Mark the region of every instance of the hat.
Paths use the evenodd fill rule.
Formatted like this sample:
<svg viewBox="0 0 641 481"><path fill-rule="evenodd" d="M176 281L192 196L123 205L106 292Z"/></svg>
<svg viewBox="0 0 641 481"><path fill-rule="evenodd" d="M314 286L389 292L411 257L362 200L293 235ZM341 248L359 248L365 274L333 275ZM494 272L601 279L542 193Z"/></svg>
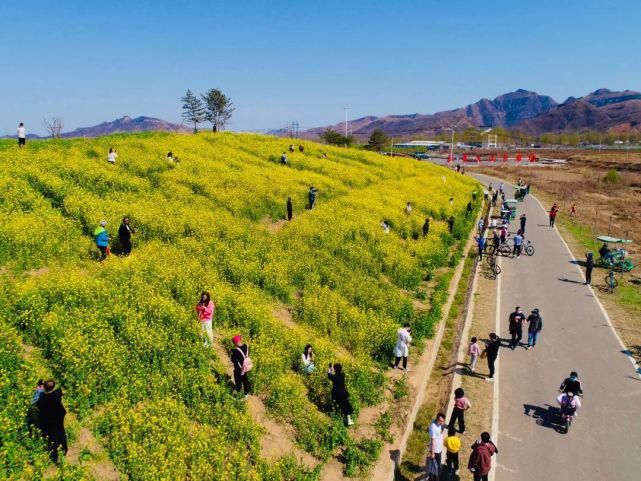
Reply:
<svg viewBox="0 0 641 481"><path fill-rule="evenodd" d="M232 339L233 343L235 344L239 344L241 342L242 338L240 335L235 335Z"/></svg>

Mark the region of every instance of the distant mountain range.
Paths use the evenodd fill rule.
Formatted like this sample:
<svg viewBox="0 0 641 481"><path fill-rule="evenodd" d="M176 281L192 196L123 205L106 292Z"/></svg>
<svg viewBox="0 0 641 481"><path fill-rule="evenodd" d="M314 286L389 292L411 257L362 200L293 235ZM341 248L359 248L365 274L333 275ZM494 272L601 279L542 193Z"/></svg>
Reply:
<svg viewBox="0 0 641 481"><path fill-rule="evenodd" d="M189 132L193 130L183 125L168 122L157 118L142 116L132 118L128 116L124 116L109 122L103 122L95 126L78 128L72 131L63 133L62 137L66 138L83 137L95 137L117 133L126 133L148 131ZM47 138L28 133L27 137L32 139ZM17 138L16 134L9 136L5 136L5 138Z"/></svg>
<svg viewBox="0 0 641 481"><path fill-rule="evenodd" d="M374 129L380 128L390 136L398 137L427 136L447 132L452 128L458 131L468 128L498 127L517 130L532 135L592 130L622 132L633 130L641 130L641 93L627 90L620 92L601 89L581 98L571 97L559 105L552 97L521 89L499 96L492 100L482 99L475 103L457 109L428 114L392 115L382 117L368 116L348 122L348 129L357 138L366 139ZM343 133L345 126L343 122L334 125L309 129L301 133L304 138L318 138L328 127ZM285 130L274 130L269 133L279 135L289 135Z"/></svg>

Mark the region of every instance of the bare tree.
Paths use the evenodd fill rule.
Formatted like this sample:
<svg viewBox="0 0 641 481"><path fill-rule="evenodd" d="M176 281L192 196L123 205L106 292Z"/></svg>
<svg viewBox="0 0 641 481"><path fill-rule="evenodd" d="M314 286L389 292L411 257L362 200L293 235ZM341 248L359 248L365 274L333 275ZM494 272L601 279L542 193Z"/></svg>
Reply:
<svg viewBox="0 0 641 481"><path fill-rule="evenodd" d="M56 117L52 117L51 119L43 118L43 126L52 138L57 139L61 138L62 129L64 128L64 124L62 118Z"/></svg>

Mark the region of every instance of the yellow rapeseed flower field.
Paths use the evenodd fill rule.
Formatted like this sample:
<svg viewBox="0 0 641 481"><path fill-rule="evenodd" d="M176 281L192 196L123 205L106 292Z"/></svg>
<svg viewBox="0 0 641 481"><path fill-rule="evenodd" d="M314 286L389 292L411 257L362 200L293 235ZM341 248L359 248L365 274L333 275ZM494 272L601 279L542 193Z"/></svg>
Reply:
<svg viewBox="0 0 641 481"><path fill-rule="evenodd" d="M214 338L229 348L231 336L239 332L248 343L255 367L250 376L254 392L262 396L270 414L291 425L298 446L324 461L340 446L355 447L341 421L331 410L330 388L323 369L329 362L342 361L355 410L380 402L397 327L409 320L418 338L428 336L439 315L448 282L435 274L456 263L472 222L465 209L477 184L471 179L425 163L303 141L305 152L288 153L289 165L278 163L290 140L249 134L145 134L31 143L19 151L13 142L0 142L0 325L7 334L0 342L0 479L41 479L48 462L38 441L28 437L24 417L36 379L51 373L65 392L65 404L97 435L117 468L132 480L225 479L316 479L318 474L287 458L272 463L260 458L259 431L243 401L232 395L224 366L212 349L204 346L194 308L201 291L209 290L216 305ZM98 262L93 232L105 218L114 254L121 250L116 232L123 216L128 216L135 229L132 255ZM315 346L318 371L308 376L298 372L298 360L306 343ZM37 346L45 363L28 363L20 353L22 344ZM90 479L83 467L66 467L60 479ZM412 302L418 295L428 299L430 310L415 311ZM315 209L308 209L309 186L319 189ZM116 165L105 162L109 146L119 151ZM293 200L294 219L284 220L287 197ZM293 317L285 321L274 313L285 304ZM432 217L429 235L422 237L424 218ZM164 158L169 150L181 159L179 165ZM455 228L450 234L446 220L453 215ZM409 216L404 209L408 201L414 208ZM387 234L380 225L384 221L391 227Z"/></svg>

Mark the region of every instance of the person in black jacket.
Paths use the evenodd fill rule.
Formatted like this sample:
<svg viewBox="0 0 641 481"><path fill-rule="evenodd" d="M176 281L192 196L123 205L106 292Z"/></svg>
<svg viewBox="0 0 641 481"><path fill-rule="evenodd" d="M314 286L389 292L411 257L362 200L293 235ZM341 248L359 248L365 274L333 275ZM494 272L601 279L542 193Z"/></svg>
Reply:
<svg viewBox="0 0 641 481"><path fill-rule="evenodd" d="M590 286L591 282L592 272L594 265L593 255L591 252L586 254L586 280L585 284Z"/></svg>
<svg viewBox="0 0 641 481"><path fill-rule="evenodd" d="M122 249L122 255L128 256L132 250L131 237L134 231L130 224L129 217L124 217L118 231L119 242L120 242Z"/></svg>
<svg viewBox="0 0 641 481"><path fill-rule="evenodd" d="M447 222L448 224L448 230L451 235L453 233L453 231L455 220L453 216L450 216L450 217Z"/></svg>
<svg viewBox="0 0 641 481"><path fill-rule="evenodd" d="M582 385L577 372L574 371L570 373L570 377L566 378L562 383L559 390L566 394L570 391L576 395L583 395Z"/></svg>
<svg viewBox="0 0 641 481"><path fill-rule="evenodd" d="M489 340L483 353L487 359L488 367L489 371L489 375L485 380L492 380L494 376L495 372L495 362L498 356L499 349L501 345L500 338L494 333L490 333L489 336L490 340Z"/></svg>
<svg viewBox="0 0 641 481"><path fill-rule="evenodd" d="M422 229L423 237L425 237L428 235L430 228L430 218L426 218Z"/></svg>
<svg viewBox="0 0 641 481"><path fill-rule="evenodd" d="M349 400L349 394L345 385L345 376L343 372L341 364L332 365L330 362L328 370L328 377L332 382L331 398L339 408L341 412L346 418L346 423L348 427L354 424L353 420L351 419L351 415L353 412L353 408Z"/></svg>
<svg viewBox="0 0 641 481"><path fill-rule="evenodd" d="M68 452L67 439L64 424L64 418L66 414L66 410L62 403L62 398L63 394L60 388L55 389L55 381L51 380L47 380L44 384L44 393L41 394L36 404L39 412L39 425L46 443L48 451L53 462L58 463L58 450L60 449L64 455Z"/></svg>
<svg viewBox="0 0 641 481"><path fill-rule="evenodd" d="M287 213L287 220L290 221L292 220L293 214L293 203L291 197L288 197L286 205Z"/></svg>
<svg viewBox="0 0 641 481"><path fill-rule="evenodd" d="M527 349L530 349L536 345L537 338L543 327L543 321L538 308L535 308L527 318L528 326L528 344Z"/></svg>
<svg viewBox="0 0 641 481"><path fill-rule="evenodd" d="M509 319L509 332L511 335L511 347L513 351L519 344L522 338L522 330L523 324L526 320L525 315L521 311L520 307L517 306L514 312L510 314Z"/></svg>
<svg viewBox="0 0 641 481"><path fill-rule="evenodd" d="M247 399L250 390L249 385L248 374L244 369L245 359L249 357L248 345L242 343L242 339L240 335L235 335L232 340L235 346L231 353L231 359L233 366L233 374L236 392L240 392L242 388Z"/></svg>
<svg viewBox="0 0 641 481"><path fill-rule="evenodd" d="M526 215L524 212L520 217L520 229L522 234L525 234L526 219Z"/></svg>

